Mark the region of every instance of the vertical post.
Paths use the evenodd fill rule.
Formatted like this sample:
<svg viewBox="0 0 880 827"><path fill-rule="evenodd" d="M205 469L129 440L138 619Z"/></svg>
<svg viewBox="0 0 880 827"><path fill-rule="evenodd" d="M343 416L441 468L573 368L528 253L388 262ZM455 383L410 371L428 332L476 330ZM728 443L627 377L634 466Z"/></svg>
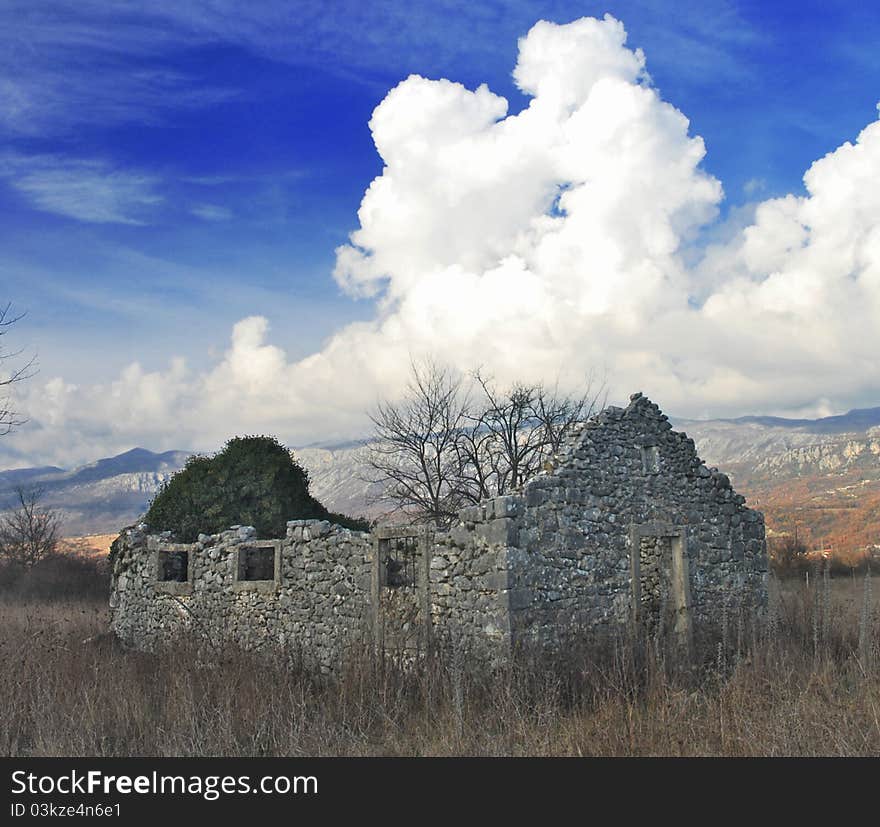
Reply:
<svg viewBox="0 0 880 827"><path fill-rule="evenodd" d="M372 547L371 574L371 592L370 596L371 612L371 619L375 646L382 647L380 598L381 578L381 565L380 554L381 542L378 529L373 532Z"/></svg>
<svg viewBox="0 0 880 827"><path fill-rule="evenodd" d="M630 560L631 577L632 613L631 611L634 630L637 630L640 622L640 603L641 599L640 574L640 563L641 533L638 526L632 525L629 530Z"/></svg>
<svg viewBox="0 0 880 827"><path fill-rule="evenodd" d="M674 631L679 642L686 650L689 655L692 651L692 612L689 571L687 552L687 528L679 528L671 539L672 574L673 598L675 613Z"/></svg>
<svg viewBox="0 0 880 827"><path fill-rule="evenodd" d="M433 549L433 530L426 525L419 533L419 556L421 565L419 567L419 581L418 585L420 609L422 614L422 632L424 640L424 648L427 652L430 643L431 629L430 565Z"/></svg>

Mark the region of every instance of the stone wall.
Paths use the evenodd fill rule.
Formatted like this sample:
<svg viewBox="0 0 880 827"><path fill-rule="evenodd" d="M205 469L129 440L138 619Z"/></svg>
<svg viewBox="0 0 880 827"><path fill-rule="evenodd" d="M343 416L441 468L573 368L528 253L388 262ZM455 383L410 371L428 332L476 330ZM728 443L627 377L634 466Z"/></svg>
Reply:
<svg viewBox="0 0 880 827"><path fill-rule="evenodd" d="M430 598L432 631L435 638L452 648L466 650L475 654L492 656L509 651L512 644L509 606L508 557L514 538L507 533L514 523L507 512L498 524L494 519L494 499L481 506L463 510L460 515L462 522L449 531L435 534L430 566ZM499 498L500 508L513 499Z"/></svg>
<svg viewBox="0 0 880 827"><path fill-rule="evenodd" d="M230 639L250 648L273 643L301 650L327 669L337 662L350 644L370 641L390 650L416 651L432 643L494 659L521 645L553 646L587 631L666 626L683 636L717 625L724 611L761 609L767 602L767 561L763 516L747 507L724 474L703 465L687 435L675 432L657 406L637 393L626 408L608 408L578 428L550 467L515 492L462 510L455 526L435 534L418 527L383 527L372 536L316 521L291 521L285 539L256 541L251 527L238 527L187 546L174 544L170 535L147 535L145 527L130 529L119 538L113 564L112 626L121 639L148 650L173 635L186 634L219 646ZM176 578L184 550L190 559L185 578L160 581L158 571ZM242 583L244 571L273 572L273 579Z"/></svg>
<svg viewBox="0 0 880 827"><path fill-rule="evenodd" d="M763 515L745 506L744 498L734 492L726 475L701 463L691 439L674 430L656 405L637 393L626 408L609 407L579 428L552 467L526 483L521 491L460 512L460 521L437 545L450 544L466 559L494 561L480 595L506 623L501 637L514 646L520 643L548 645L585 630L622 628L640 617L642 574L639 563L641 548L668 547L661 570L657 572L653 599L698 629L708 630L720 620L722 608L751 610L766 606L768 570Z"/></svg>
<svg viewBox="0 0 880 827"><path fill-rule="evenodd" d="M232 641L250 649L272 644L302 653L325 669L332 665L349 646L370 635L371 536L317 520L289 521L285 539L257 541L252 527L235 527L217 535L200 535L196 544L174 544L170 534L147 535L145 525L125 530L117 542L112 564L111 628L127 644L149 651L179 635L217 649ZM256 547L266 549L276 559L272 580L242 581L238 578L239 550ZM188 575L184 582L156 580L161 554L188 552Z"/></svg>

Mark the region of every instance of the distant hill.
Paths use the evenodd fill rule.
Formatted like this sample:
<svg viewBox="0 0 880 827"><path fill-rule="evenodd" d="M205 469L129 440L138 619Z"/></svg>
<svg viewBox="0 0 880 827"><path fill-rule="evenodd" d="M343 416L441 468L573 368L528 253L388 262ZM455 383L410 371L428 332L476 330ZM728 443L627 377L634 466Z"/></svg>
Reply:
<svg viewBox="0 0 880 827"><path fill-rule="evenodd" d="M365 481L366 463L365 457L367 440L323 445L293 449L295 457L309 472L311 493L331 511L356 516L377 517L381 512L371 504L372 495L378 493L377 486Z"/></svg>
<svg viewBox="0 0 880 827"><path fill-rule="evenodd" d="M869 408L815 420L768 417L745 417L731 420L695 421L680 420L674 424L694 438L699 453L708 462L724 469L751 504L764 512L770 531L797 533L810 547L852 550L880 543L880 408Z"/></svg>
<svg viewBox="0 0 880 827"><path fill-rule="evenodd" d="M16 469L0 472L0 490L6 486L26 485L33 480L54 474L63 474L64 470L54 466L43 466L45 467Z"/></svg>
<svg viewBox="0 0 880 827"><path fill-rule="evenodd" d="M855 409L845 414L813 419L795 419L767 416L745 416L731 419L703 420L694 420L680 419L675 421L682 425L724 423L736 425L757 425L769 428L794 429L802 429L815 434L836 434L861 431L880 425L880 407L861 409Z"/></svg>
<svg viewBox="0 0 880 827"><path fill-rule="evenodd" d="M846 414L812 420L771 417L746 417L703 421L682 419L673 421L675 428L685 431L695 440L699 453L707 462L721 466L742 482L778 482L806 474L827 473L847 468L863 466L867 472L877 468L877 454L880 443L880 408L855 409Z"/></svg>
<svg viewBox="0 0 880 827"><path fill-rule="evenodd" d="M121 454L69 470L49 467L0 471L0 510L7 509L15 503L15 487L39 488L43 491L45 504L63 511L65 534L75 535L114 532L133 521L145 511L147 504L163 481L182 467L191 452L171 451L157 454L140 447Z"/></svg>

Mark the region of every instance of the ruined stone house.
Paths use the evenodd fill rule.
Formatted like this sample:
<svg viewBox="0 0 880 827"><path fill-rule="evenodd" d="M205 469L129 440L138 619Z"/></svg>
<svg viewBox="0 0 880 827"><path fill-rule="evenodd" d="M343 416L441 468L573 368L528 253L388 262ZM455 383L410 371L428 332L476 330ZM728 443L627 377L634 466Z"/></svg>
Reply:
<svg viewBox="0 0 880 827"><path fill-rule="evenodd" d="M121 534L114 553L111 604L111 627L124 642L148 650L179 634L217 647L231 639L247 647L274 645L296 649L327 669L344 657L347 647L367 641L388 650L409 651L435 642L502 657L520 645L554 646L586 632L665 629L686 643L696 631L716 625L725 610L760 610L767 601L767 559L763 514L748 508L723 473L707 467L697 456L693 440L673 429L656 404L636 393L626 408L610 407L578 427L556 460L518 491L462 510L450 531L435 532L423 527L380 527L370 535L315 520L291 520L284 538L256 539L253 528L236 526L185 545L140 525Z"/></svg>

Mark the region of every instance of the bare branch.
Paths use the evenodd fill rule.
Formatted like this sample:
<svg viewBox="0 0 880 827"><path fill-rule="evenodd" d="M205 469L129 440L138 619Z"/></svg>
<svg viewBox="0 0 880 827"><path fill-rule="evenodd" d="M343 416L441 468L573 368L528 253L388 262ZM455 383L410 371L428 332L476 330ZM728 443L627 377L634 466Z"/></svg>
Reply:
<svg viewBox="0 0 880 827"><path fill-rule="evenodd" d="M575 424L593 414L604 391L604 381L597 387L593 374L587 377L581 396L569 396L560 392L558 382L550 388L541 383L531 384L515 383L502 394L491 380L478 369L473 375L481 394L477 411L472 417L468 450L469 478L479 480L482 497L505 493L517 488L540 471L546 461L559 453ZM484 436L477 449L469 447L477 433Z"/></svg>
<svg viewBox="0 0 880 827"><path fill-rule="evenodd" d="M0 435L5 435L13 429L27 421L13 409L10 395L0 397ZM0 369L0 389L9 388L19 382L31 377L35 374L36 358L34 356L22 366L14 368L5 375ZM13 315L10 302L0 308L0 337L4 336L14 324L23 318L25 314ZM0 368L6 361L16 358L21 355L23 351L5 352L0 341Z"/></svg>

